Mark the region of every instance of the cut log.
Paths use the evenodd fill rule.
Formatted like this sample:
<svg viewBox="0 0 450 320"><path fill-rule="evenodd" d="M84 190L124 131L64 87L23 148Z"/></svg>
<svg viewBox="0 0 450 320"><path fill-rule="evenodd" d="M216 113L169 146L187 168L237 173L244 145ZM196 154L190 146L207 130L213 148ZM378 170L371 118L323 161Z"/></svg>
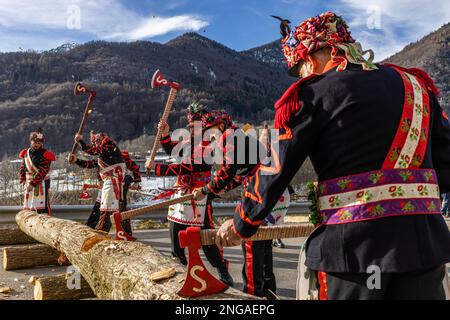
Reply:
<svg viewBox="0 0 450 320"><path fill-rule="evenodd" d="M75 300L95 298L95 295L87 282L80 276L77 280L73 279L74 274L63 274L61 275L38 278L34 280L34 300Z"/></svg>
<svg viewBox="0 0 450 320"><path fill-rule="evenodd" d="M24 210L16 214L16 221L21 230L40 242L47 244L65 254L68 259L80 272L99 299L122 299L159 300L182 299L177 293L181 286L187 269L170 258L166 257L150 246L139 242L121 241L112 240L104 234L74 221L64 220L44 215L39 215L32 211ZM226 292L205 297L207 299L256 299L233 288L229 288ZM149 276L156 272L171 268L175 268L175 276L157 282L151 280Z"/></svg>
<svg viewBox="0 0 450 320"><path fill-rule="evenodd" d="M61 253L52 247L45 244L34 244L30 245L23 245L3 248L3 266L4 270L11 270L22 269L40 266L50 266L61 265L58 260L61 254Z"/></svg>
<svg viewBox="0 0 450 320"><path fill-rule="evenodd" d="M34 243L38 242L34 239L30 237L20 230L18 226L15 224L10 224L4 225L0 224L0 245L5 245L28 244Z"/></svg>

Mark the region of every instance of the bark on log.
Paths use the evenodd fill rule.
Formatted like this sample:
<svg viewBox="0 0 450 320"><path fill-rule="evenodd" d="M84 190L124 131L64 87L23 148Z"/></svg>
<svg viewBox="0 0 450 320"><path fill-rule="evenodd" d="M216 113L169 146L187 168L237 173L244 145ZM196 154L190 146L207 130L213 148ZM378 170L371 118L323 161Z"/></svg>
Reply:
<svg viewBox="0 0 450 320"><path fill-rule="evenodd" d="M74 221L64 220L44 215L39 215L31 211L23 210L16 215L16 222L23 231L40 242L47 244L65 254L73 266L77 267L96 295L100 299L126 299L157 300L184 299L176 293L180 288L184 279L186 269L181 265L166 257L150 246L139 242L119 241L113 240L101 233ZM224 293L203 297L209 299L255 299L231 287ZM156 282L150 281L150 275L156 272L174 267L176 274L171 278Z"/></svg>
<svg viewBox="0 0 450 320"><path fill-rule="evenodd" d="M80 276L79 281L79 289L76 288L74 281L71 277L74 277L74 274L63 274L61 275L38 278L35 280L34 287L34 300L76 300L94 298L96 296L84 278Z"/></svg>
<svg viewBox="0 0 450 320"><path fill-rule="evenodd" d="M28 268L40 266L50 266L61 265L58 260L61 254L61 253L52 247L45 244L34 244L32 245L23 245L19 246L7 247L3 249L3 266L4 270L12 270Z"/></svg>
<svg viewBox="0 0 450 320"><path fill-rule="evenodd" d="M36 243L37 241L24 233L19 228L16 224L12 224L2 225L0 223L0 245L6 245L27 244Z"/></svg>

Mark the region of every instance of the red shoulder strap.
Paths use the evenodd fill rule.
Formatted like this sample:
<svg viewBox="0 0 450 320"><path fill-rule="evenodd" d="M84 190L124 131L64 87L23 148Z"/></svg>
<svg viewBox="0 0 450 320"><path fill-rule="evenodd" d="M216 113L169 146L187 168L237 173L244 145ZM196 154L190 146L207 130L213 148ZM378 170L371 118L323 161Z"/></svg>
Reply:
<svg viewBox="0 0 450 320"><path fill-rule="evenodd" d="M383 169L392 169L397 168L401 169L412 168L420 168L423 161L427 146L428 138L430 114L430 104L427 86L422 77L409 73L408 69L400 68L394 65L388 65L399 73L402 79L404 87L404 101L403 110L399 125L393 142L383 164Z"/></svg>
<svg viewBox="0 0 450 320"><path fill-rule="evenodd" d="M385 64L383 65L388 66L401 71L406 72L412 75L419 77L423 82L427 90L431 91L437 98L440 94L439 89L436 87L434 82L430 76L429 77L428 73L421 69L417 68L405 68L397 65L391 64Z"/></svg>

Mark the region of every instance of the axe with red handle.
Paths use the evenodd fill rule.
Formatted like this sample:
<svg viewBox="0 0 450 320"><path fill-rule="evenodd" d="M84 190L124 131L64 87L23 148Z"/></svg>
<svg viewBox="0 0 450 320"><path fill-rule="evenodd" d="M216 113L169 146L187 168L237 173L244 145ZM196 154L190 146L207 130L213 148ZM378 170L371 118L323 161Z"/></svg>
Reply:
<svg viewBox="0 0 450 320"><path fill-rule="evenodd" d="M116 240L123 240L132 241L134 238L125 231L122 227L122 221L157 210L163 208L179 203L187 201L192 201L193 197L192 193L187 195L171 199L161 202L140 208L135 209L122 212L118 212L114 213L111 217L111 223L115 226L116 234Z"/></svg>
<svg viewBox="0 0 450 320"><path fill-rule="evenodd" d="M221 281L217 279L206 269L200 256L199 251L202 246L215 244L215 239L217 231L213 229L207 230L203 230L199 227L188 227L187 229L179 232L179 241L182 248L188 247L188 268L183 286L177 293L183 297L196 297L219 293L226 290L229 287ZM302 223L293 225L284 225L269 227L260 227L255 235L244 241L253 241L270 240L282 238L288 238L307 237L314 229L314 225L307 223Z"/></svg>
<svg viewBox="0 0 450 320"><path fill-rule="evenodd" d="M77 96L81 94L89 94L88 102L87 102L79 128L77 134L81 135L87 121L88 116L92 113L93 109L93 103L96 97L96 92L91 90L90 90L79 82L77 82L74 89L74 94ZM74 155L76 151L78 144L79 143L74 142L74 143L71 150L71 155Z"/></svg>
<svg viewBox="0 0 450 320"><path fill-rule="evenodd" d="M166 122L168 117L176 95L180 87L178 83L170 81L164 78L163 74L158 69L152 77L151 86L153 88L164 86L170 87L170 92L168 98L161 120L162 121ZM147 170L151 170L151 165L153 162L160 144L160 139L163 132L158 128L157 134L156 134L154 143L150 154L150 158L146 162L145 166Z"/></svg>

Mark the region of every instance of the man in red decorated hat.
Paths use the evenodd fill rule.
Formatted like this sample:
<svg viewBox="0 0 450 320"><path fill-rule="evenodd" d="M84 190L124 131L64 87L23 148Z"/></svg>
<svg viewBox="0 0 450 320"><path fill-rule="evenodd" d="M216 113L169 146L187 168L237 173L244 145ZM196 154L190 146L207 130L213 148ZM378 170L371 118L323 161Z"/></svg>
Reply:
<svg viewBox="0 0 450 320"><path fill-rule="evenodd" d="M83 140L82 135L76 134L74 139L85 153L89 155L98 157L96 161L83 161L78 159L74 156L69 157L69 162L74 162L78 161L78 165L88 168L98 167L100 177L103 183L102 184L100 209L101 215L98 223L97 228L104 231L109 231L111 227L110 215L114 213L126 210L126 196L127 188L126 184L127 166L121 151L115 142L105 133L96 133L91 130L90 137L91 144L86 144ZM128 234L132 235L131 225L129 220L123 222L124 229Z"/></svg>
<svg viewBox="0 0 450 320"><path fill-rule="evenodd" d="M51 214L51 209L49 200L50 178L49 176L51 163L57 159L54 154L43 147L44 141L44 136L40 127L36 132L32 132L29 137L30 144L30 148L25 149L20 152L19 158L23 160L19 170L20 183L25 186L24 199L23 209L36 210L39 214Z"/></svg>
<svg viewBox="0 0 450 320"><path fill-rule="evenodd" d="M440 212L439 193L450 191L450 124L437 99L438 91L430 77L420 69L372 63L373 55L372 51L363 51L360 44L353 39L344 20L331 11L303 21L294 31L282 24L282 46L290 74L299 78L275 104L275 127L280 130L279 139L272 142L278 161L272 166L260 166L248 185L244 196L233 219L223 223L215 239L218 245L234 245L255 234L307 157L310 158L318 176L318 184L308 184L317 209L310 218L317 226L304 245L305 253L300 263L298 297L305 299L445 299L444 280L448 283L445 263L450 262L450 232Z"/></svg>
<svg viewBox="0 0 450 320"><path fill-rule="evenodd" d="M97 168L97 178L99 182L100 189L90 215L87 220L86 225L94 229L98 227L102 217L101 209L103 182L101 177L99 164L97 160L85 160L77 158L75 155L69 155L68 159L69 163L74 163L80 167L90 169ZM121 151L121 155L125 163L126 169L124 181L123 192L122 198L119 202L119 211L127 211L127 198L128 190L132 187L135 189L140 189L141 176L138 165L132 160L128 151ZM130 235L132 235L131 223L129 219L122 221L122 228ZM108 220L103 223L103 229L109 229L111 226ZM91 136L95 135L92 131Z"/></svg>
<svg viewBox="0 0 450 320"><path fill-rule="evenodd" d="M226 111L222 110L213 110L203 116L203 128L211 130L204 133L207 137L209 132L211 136L218 135L217 146L221 156L213 161L220 165L210 182L201 188L194 191L194 199L201 200L207 196L214 197L232 190L241 185L245 186L263 160L269 156L268 148L269 132L267 127L262 130L258 140L255 131L251 125L247 124L240 128L234 125ZM242 270L243 284L243 292L270 299L275 298L276 288L276 279L273 269L273 253L272 240L264 241L249 241L242 244L244 259ZM287 188L270 213L264 220L263 225L272 226L282 224L290 204L290 195Z"/></svg>
<svg viewBox="0 0 450 320"><path fill-rule="evenodd" d="M206 163L203 158L203 154L205 149L209 148L209 141L203 141L201 136L196 137L195 135L201 135L203 131L204 117L210 114L204 106L195 102L189 105L187 112L188 127L190 131L190 135L180 142L172 141L170 134L170 126L165 122L160 122L158 126L162 129L161 144L167 154L170 156L176 147L179 151L177 155L181 155L182 159L176 163L168 164L152 164L153 169L151 173L157 176L176 176L177 180L173 188L165 192L162 196L171 197L176 198L191 193L195 190L202 187L210 181L211 177L211 164ZM184 249L180 247L178 237L179 231L185 230L189 226L198 226L204 229L214 229L213 218L212 201L213 197L204 197L202 199L176 204L169 207L167 218L169 221L169 225L172 249L172 255L178 258L183 265L187 265L187 260ZM204 254L213 267L217 268L221 280L228 285L233 286L233 280L228 271L228 261L224 259L222 251L219 250L216 245L203 246ZM199 125L199 132L195 132L195 124ZM184 150L189 151L189 155L184 155ZM185 161L187 156L190 161Z"/></svg>

